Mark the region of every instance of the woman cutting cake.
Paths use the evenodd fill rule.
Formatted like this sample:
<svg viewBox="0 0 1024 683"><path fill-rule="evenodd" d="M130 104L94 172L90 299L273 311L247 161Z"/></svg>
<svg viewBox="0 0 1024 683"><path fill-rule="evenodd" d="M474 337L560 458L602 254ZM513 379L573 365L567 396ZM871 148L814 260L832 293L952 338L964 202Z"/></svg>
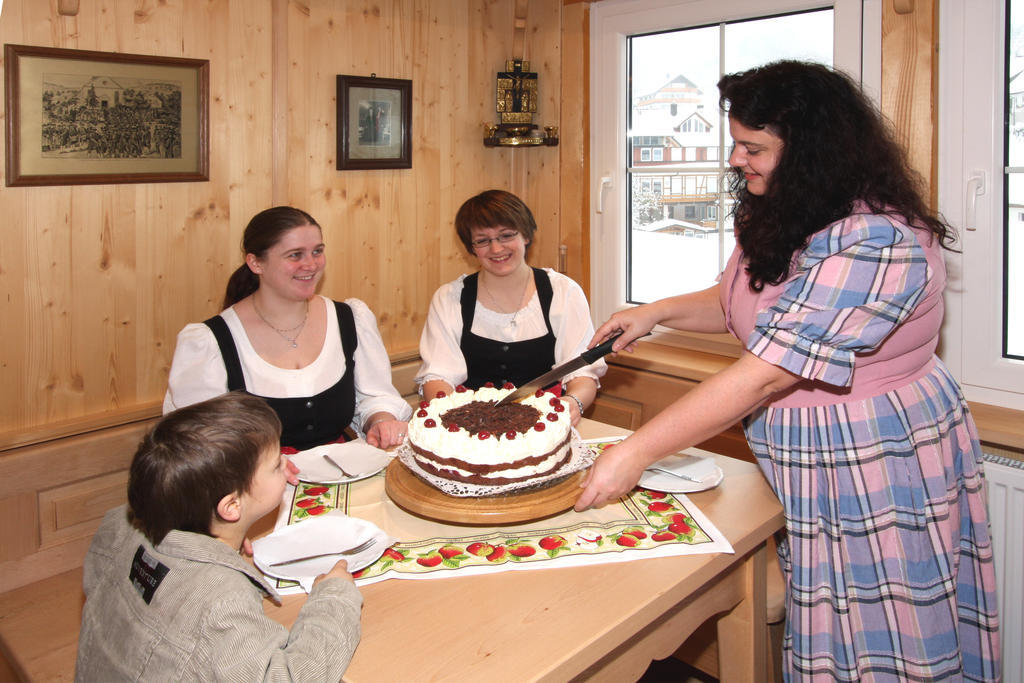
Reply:
<svg viewBox="0 0 1024 683"><path fill-rule="evenodd" d="M264 398L283 422L282 445L300 450L342 439L347 426L364 434L368 444L386 449L402 442L411 410L392 385L390 362L371 310L358 298L337 303L315 293L326 268L322 229L307 212L284 206L264 210L251 219L242 238L245 261L229 279L222 313L202 323L189 324L179 333L164 403L164 413L233 390L243 390Z"/></svg>
<svg viewBox="0 0 1024 683"><path fill-rule="evenodd" d="M518 386L585 351L593 332L587 301L578 283L550 269L533 269L525 261L537 227L531 211L520 198L506 191L490 190L468 199L460 208L455 219L456 232L468 252L479 260L480 271L441 286L434 294L420 342L421 367L416 379L424 398L434 398L440 391L449 394L460 384L475 390L490 382L498 388L508 381ZM597 393L598 380L607 370L605 362L600 360L562 379L564 390L562 397L576 424Z"/></svg>

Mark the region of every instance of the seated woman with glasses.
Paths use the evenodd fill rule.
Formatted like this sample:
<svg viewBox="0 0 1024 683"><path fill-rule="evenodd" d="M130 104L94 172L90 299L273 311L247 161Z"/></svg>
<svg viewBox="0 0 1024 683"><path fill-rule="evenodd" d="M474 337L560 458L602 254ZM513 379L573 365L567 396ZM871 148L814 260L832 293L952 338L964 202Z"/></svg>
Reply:
<svg viewBox="0 0 1024 683"><path fill-rule="evenodd" d="M456 232L469 253L479 260L480 270L441 286L434 294L420 342L421 365L416 379L422 395L429 400L441 392L450 393L460 384L476 390L489 382L498 387L509 381L517 387L584 352L593 332L588 303L580 286L571 279L548 268L531 268L525 261L537 227L531 211L521 199L503 190L488 190L465 201L455 217ZM575 425L596 395L599 379L608 368L602 359L562 379L561 394Z"/></svg>

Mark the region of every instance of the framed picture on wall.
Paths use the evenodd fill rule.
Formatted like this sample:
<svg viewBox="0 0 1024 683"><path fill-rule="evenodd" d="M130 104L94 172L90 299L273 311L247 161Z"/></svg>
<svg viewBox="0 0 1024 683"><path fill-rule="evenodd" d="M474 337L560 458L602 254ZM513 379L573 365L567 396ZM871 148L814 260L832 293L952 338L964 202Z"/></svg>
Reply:
<svg viewBox="0 0 1024 683"><path fill-rule="evenodd" d="M208 181L209 155L208 141L209 62L204 60L65 49L8 44L4 46L6 121L6 185L13 186Z"/></svg>
<svg viewBox="0 0 1024 683"><path fill-rule="evenodd" d="M412 81L407 80L339 75L337 79L337 169L345 170L412 168L412 124Z"/></svg>

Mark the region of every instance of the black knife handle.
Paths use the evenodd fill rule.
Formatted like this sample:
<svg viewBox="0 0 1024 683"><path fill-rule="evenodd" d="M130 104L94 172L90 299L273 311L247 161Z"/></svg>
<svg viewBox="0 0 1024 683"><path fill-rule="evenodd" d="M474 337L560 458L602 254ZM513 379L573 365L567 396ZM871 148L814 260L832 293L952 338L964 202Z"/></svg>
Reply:
<svg viewBox="0 0 1024 683"><path fill-rule="evenodd" d="M613 343L623 334L623 330L619 332L597 346L582 353L581 357L586 360L589 365L595 362L595 361L612 352ZM652 333L649 332L637 338L639 339Z"/></svg>
<svg viewBox="0 0 1024 683"><path fill-rule="evenodd" d="M624 333L621 331L616 334L592 349L583 352L581 355L589 365L611 352L614 341Z"/></svg>

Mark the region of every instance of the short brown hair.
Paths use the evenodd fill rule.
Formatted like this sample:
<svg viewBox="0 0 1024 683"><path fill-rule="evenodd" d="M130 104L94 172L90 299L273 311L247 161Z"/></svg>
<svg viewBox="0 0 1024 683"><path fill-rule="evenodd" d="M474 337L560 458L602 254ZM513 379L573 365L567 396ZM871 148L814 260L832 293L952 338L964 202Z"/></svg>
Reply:
<svg viewBox="0 0 1024 683"><path fill-rule="evenodd" d="M164 416L139 445L130 467L128 490L128 502L137 525L154 545L160 543L168 532L175 529L208 535L218 502L227 494L249 490L261 456L269 447L280 448L281 423L275 411L262 399L242 392L231 392L214 398L179 409Z"/></svg>
<svg viewBox="0 0 1024 683"><path fill-rule="evenodd" d="M457 233L468 252L475 256L475 251L472 245L472 229L507 227L515 230L523 236L528 250L537 228L533 215L528 206L514 194L501 190L487 190L465 201L459 209L455 218L455 225Z"/></svg>

